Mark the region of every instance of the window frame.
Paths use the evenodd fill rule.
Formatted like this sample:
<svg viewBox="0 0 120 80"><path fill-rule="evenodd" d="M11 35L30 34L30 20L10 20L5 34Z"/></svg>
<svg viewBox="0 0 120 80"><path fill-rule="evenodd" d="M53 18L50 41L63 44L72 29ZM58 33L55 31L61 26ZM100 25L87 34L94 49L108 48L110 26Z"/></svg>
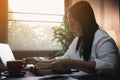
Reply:
<svg viewBox="0 0 120 80"><path fill-rule="evenodd" d="M7 9L8 5L8 0L0 0L0 43L8 43L8 33L7 35L8 29L8 23L7 20L8 22L8 17L7 12L8 14L8 7Z"/></svg>

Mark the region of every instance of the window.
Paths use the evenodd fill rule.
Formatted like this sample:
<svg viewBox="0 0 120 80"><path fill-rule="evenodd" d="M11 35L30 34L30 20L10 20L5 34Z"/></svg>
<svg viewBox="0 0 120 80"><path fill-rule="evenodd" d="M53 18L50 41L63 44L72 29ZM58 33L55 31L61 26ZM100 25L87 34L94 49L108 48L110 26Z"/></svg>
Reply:
<svg viewBox="0 0 120 80"><path fill-rule="evenodd" d="M10 45L12 49L12 50L17 51L30 51L48 50L59 50L63 48L61 46L57 41L53 40L53 31L52 27L60 27L61 23L63 22L64 10L64 0L8 0L8 42Z"/></svg>

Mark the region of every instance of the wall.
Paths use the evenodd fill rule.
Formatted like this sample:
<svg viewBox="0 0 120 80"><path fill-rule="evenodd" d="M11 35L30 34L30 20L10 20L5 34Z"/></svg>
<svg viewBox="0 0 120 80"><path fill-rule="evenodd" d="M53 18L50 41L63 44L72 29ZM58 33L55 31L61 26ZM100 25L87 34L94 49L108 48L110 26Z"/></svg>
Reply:
<svg viewBox="0 0 120 80"><path fill-rule="evenodd" d="M120 25L119 20L120 22L119 17L119 0L105 0L104 5L104 28L114 39L118 45L120 51L120 36L117 34L120 34Z"/></svg>

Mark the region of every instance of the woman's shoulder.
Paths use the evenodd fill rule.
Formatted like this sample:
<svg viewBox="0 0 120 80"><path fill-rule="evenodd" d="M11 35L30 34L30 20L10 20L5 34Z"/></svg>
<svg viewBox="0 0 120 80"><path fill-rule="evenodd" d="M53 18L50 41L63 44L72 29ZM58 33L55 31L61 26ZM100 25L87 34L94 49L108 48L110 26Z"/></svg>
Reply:
<svg viewBox="0 0 120 80"><path fill-rule="evenodd" d="M98 29L95 34L97 37L97 35L102 36L109 36L107 32L106 31L102 29Z"/></svg>
<svg viewBox="0 0 120 80"><path fill-rule="evenodd" d="M104 38L112 39L107 32L101 29L98 29L95 34L94 38L98 40L102 38L103 38L106 39Z"/></svg>
<svg viewBox="0 0 120 80"><path fill-rule="evenodd" d="M101 44L107 41L109 41L113 43L114 43L114 41L112 37L110 36L109 35L107 32L101 29L98 29L95 34L93 43L95 44L99 44L100 43Z"/></svg>

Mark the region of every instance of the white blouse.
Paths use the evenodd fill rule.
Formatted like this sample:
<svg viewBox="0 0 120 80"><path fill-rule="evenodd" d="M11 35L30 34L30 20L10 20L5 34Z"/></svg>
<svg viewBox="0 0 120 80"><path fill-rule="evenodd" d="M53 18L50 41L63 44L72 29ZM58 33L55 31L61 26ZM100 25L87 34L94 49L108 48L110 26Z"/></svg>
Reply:
<svg viewBox="0 0 120 80"><path fill-rule="evenodd" d="M120 58L119 51L113 39L104 31L100 29L98 29L95 33L95 34L92 46L91 55L91 59L89 60L94 61L96 62L96 66L95 67L97 71L98 74L112 74L117 73L119 72L116 72L120 70L119 68L120 68L119 64L120 66ZM68 59L66 58L71 59L82 60L84 59L80 57L79 54L79 50L77 51L75 50L76 48L77 43L78 39L78 38L77 36L73 41L69 47L69 48L64 55L64 56L61 57L64 59Z"/></svg>

